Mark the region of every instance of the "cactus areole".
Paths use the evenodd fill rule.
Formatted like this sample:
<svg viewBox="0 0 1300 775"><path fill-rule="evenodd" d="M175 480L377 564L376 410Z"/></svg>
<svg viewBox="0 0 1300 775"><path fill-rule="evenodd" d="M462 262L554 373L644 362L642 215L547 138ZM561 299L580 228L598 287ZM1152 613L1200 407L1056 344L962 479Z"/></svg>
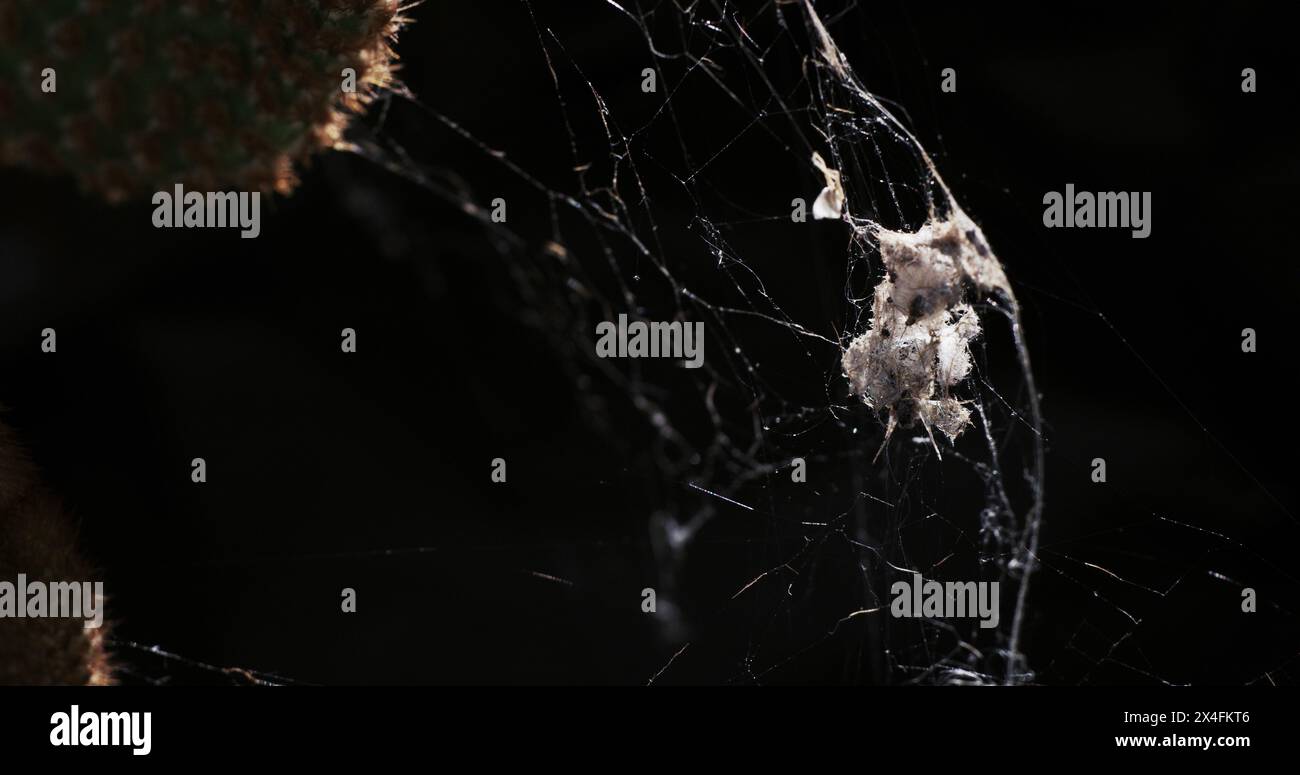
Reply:
<svg viewBox="0 0 1300 775"><path fill-rule="evenodd" d="M390 45L401 22L396 0L6 0L0 6L0 163L74 177L82 188L115 203L181 184L196 190L226 189L287 193L297 184L293 168L320 150L337 146L350 119L391 81L394 55Z"/></svg>

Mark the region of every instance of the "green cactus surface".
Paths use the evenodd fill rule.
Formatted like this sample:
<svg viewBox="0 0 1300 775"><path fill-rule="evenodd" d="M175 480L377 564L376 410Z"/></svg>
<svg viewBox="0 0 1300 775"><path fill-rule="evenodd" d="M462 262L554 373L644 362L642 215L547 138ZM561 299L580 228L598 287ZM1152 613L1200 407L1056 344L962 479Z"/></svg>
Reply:
<svg viewBox="0 0 1300 775"><path fill-rule="evenodd" d="M0 0L0 163L73 176L85 190L119 202L178 184L197 190L227 189L287 193L296 185L294 167L318 151L338 145L349 120L392 78L392 41L402 21L394 0ZM346 90L346 67L355 72L355 91ZM56 89L49 92L51 68Z"/></svg>

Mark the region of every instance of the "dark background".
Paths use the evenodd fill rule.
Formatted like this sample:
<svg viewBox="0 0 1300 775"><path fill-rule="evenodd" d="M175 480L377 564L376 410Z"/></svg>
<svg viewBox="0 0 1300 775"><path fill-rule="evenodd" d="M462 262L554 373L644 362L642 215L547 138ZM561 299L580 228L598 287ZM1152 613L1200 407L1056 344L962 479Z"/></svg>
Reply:
<svg viewBox="0 0 1300 775"><path fill-rule="evenodd" d="M680 646L639 609L641 588L658 583L647 520L668 488L641 450L649 433L614 399L605 432L576 397L566 353L536 320L550 307L521 293L511 262L540 260L552 223L543 199L420 107L397 99L368 124L431 169L454 171L474 202L507 197L515 245L436 195L360 156L332 154L305 171L300 191L263 208L262 237L152 228L147 204L109 207L79 196L68 182L0 172L0 402L81 526L86 553L103 569L128 680L235 681L189 663L247 667L310 683L645 683ZM1027 652L1044 683L1294 682L1296 622L1292 302L1299 287L1293 242L1295 72L1283 22L1247 8L1054 6L998 11L894 3L818 6L864 83L896 106L992 243L1020 296L1050 433L1044 544L1112 560L1126 584L1062 561L1035 580ZM642 125L656 109L638 89L641 68L654 64L634 24L603 2L534 3L498 2L420 5L400 42L404 81L424 103L558 191L574 189L567 138L534 25L549 27L626 127ZM772 563L752 551L704 537L681 602L694 622L696 649L661 681L746 682L753 638L800 644L825 631L789 622L784 632L757 634L753 611L727 606L727 596ZM1153 235L1136 241L1120 230L1044 230L1041 196L1070 182L1080 189L1153 191ZM800 165L756 163L771 149L758 134L744 134L710 172L777 213L794 191L816 193L815 174ZM835 300L843 239L826 232L810 240L824 276L783 261L762 264L773 287L810 288L793 318L845 325ZM851 631L764 675L764 682L870 681ZM671 99L699 160L743 127L714 90L684 88ZM687 264L708 253L666 178L658 206L668 252ZM754 237L773 256L810 250L807 231ZM589 91L566 75L569 115L583 127L595 118ZM1259 590L1261 613L1240 615L1238 589L1207 572ZM358 589L359 614L339 613L340 588ZM340 328L358 329L359 353L339 353ZM41 328L58 329L58 356L39 352ZM509 461L508 485L489 483L491 458ZM1241 94L1239 71L1256 67L1260 92ZM207 459L208 483L190 484L189 460ZM941 68L957 69L958 93L939 93ZM1091 458L1107 458L1109 482L1090 483ZM1258 331L1259 352L1241 353L1241 328ZM125 644L156 645L187 659L165 660ZM661 8L662 33L672 36L679 14ZM579 154L601 164L609 152L589 144Z"/></svg>

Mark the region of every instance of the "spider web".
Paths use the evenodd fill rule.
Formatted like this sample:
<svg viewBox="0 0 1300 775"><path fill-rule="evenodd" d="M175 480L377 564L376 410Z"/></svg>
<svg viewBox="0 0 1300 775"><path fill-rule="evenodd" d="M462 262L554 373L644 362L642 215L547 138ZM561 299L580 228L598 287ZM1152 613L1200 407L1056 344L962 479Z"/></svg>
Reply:
<svg viewBox="0 0 1300 775"><path fill-rule="evenodd" d="M594 417L620 428L618 403L632 407L646 431L655 495L650 527L660 572L655 586L664 641L678 649L650 681L666 677L716 611L683 609L689 567L709 544L751 542L744 563L764 570L742 579L719 606L743 609L749 628L732 680L758 680L829 638L855 637L864 656L862 681L991 682L1030 680L1018 643L1042 504L1043 437L1015 300L1009 296L979 300L980 315L1001 318L1004 353L981 342L965 400L974 408L975 427L951 452L950 465L964 466L956 492L975 491L975 502L949 503L939 445L927 436L900 438L874 460L885 430L880 417L849 392L839 361L848 342L869 324L871 292L882 276L876 236L881 230L908 232L960 210L924 149L889 109L860 82L810 3L768 4L751 13L719 3L662 4L644 12L610 2L606 11L621 15L649 53L661 98L646 118L626 124L554 32L528 8L556 95L575 174L572 181L544 181L414 94L402 95L528 185L551 215L547 238L492 225L503 250L527 253L541 242L542 261L514 261L523 297L536 302ZM906 622L888 617L890 583L912 575L1000 582L1010 610L995 630L942 621ZM704 367L697 372L634 361L605 362L594 357L594 325L622 313L650 320L704 320L707 345ZM357 149L490 224L488 209L440 173L423 171L392 137L378 134ZM820 187L814 153L839 172L847 202L841 220L792 222L789 201L799 196L810 206ZM744 177L730 177L753 141L767 153L743 162L792 170L807 185L753 197ZM719 107L709 118L678 113L677 99L700 90L713 93ZM765 235L794 229L807 252L783 257L762 248ZM787 283L791 274L814 275L804 291L820 299L811 311ZM845 563L851 570L823 605L826 569ZM815 484L791 480L795 459L803 459Z"/></svg>
<svg viewBox="0 0 1300 775"><path fill-rule="evenodd" d="M658 617L666 660L647 681L668 681L694 659L711 680L766 682L836 640L850 657L836 679L878 683L1183 682L1138 644L1176 596L1245 589L1238 567L1293 588L1297 579L1218 525L1206 525L1164 514L1039 542L1049 433L1042 420L1018 303L1010 291L971 297L984 327L960 397L972 410L973 427L953 444L916 429L887 440L883 416L849 393L840 360L849 342L870 324L872 291L883 275L877 237L883 231L910 233L962 210L934 163L894 108L868 89L830 34L840 16L862 12L853 3L824 18L809 0L743 5L722 2L606 3L590 10L621 18L621 45L640 44L658 82L642 113L625 116L606 95L633 86L585 64L532 4L524 3L553 92L573 175L567 178L533 173L507 149L493 147L429 101L408 92L399 95L520 181L548 222L524 227L491 223L487 204L455 175L416 162L382 129L358 145L360 153L421 184L487 226L538 326L548 332L595 424L641 453L657 569ZM704 369L690 370L636 360L608 361L594 357L594 325L622 313L647 320L704 320L707 346ZM1000 625L988 631L972 621L891 618L889 585L915 572L927 579L999 581L1003 605ZM1018 284L1014 261L1006 267L1013 286L1085 313L1115 335L1205 435L1210 433L1097 306ZM811 203L825 182L814 155L839 174L846 201L841 218L793 223L791 198ZM1287 682L1300 645L1291 640L1270 654L1274 669L1227 678L1237 682ZM1051 600L1076 600L1080 610L1064 617L1033 607L1031 580L1050 585ZM709 588L691 568L706 564L734 575L732 586ZM1056 631L1028 650L1023 635L1031 618ZM1273 595L1262 607L1294 631L1295 614ZM792 482L792 460L807 462L808 483ZM677 105L712 105L704 114ZM754 186L770 169L771 185Z"/></svg>
<svg viewBox="0 0 1300 775"><path fill-rule="evenodd" d="M877 237L883 232L913 233L962 209L899 108L873 93L834 42L838 15L823 15L807 0L743 6L711 0L633 4L605 0L589 10L617 20L618 45L638 47L657 82L638 112L614 108L613 90L639 89L643 73L609 74L589 65L565 35L548 25L545 8L524 4L554 96L555 113L535 120L558 123L570 173L556 177L511 148L497 148L428 96L398 90L378 108L375 125L351 138L352 149L483 224L487 241L508 265L526 319L547 336L594 426L625 454L646 507L663 661L645 676L648 684L685 680L770 683L832 646L847 656L833 680L873 683L1181 683L1177 670L1143 650L1140 642L1172 598L1208 587L1243 590L1237 571L1247 567L1293 589L1297 580L1226 530L1163 514L1040 541L1040 526L1052 525L1043 482L1052 433L1041 416L1018 300L1009 292L970 296L984 330L973 345L974 369L956 392L972 413L972 426L954 442L913 427L886 437L885 417L851 394L840 361L850 342L870 326L872 291L884 276ZM692 371L670 362L595 357L595 327L619 316L705 322L705 366ZM984 630L975 620L891 618L890 585L916 573L927 579L1000 582L1002 611L998 627ZM489 194L446 159L414 159L385 115L410 105L457 140L461 151L493 163L514 186L506 223L493 223ZM841 219L792 221L792 198L811 206L825 183L814 154L839 173L845 200ZM1005 264L1012 287L1099 321L1128 345L1098 306L1024 285L1014 257ZM1226 677L1233 682L1289 683L1300 643L1279 644L1268 671ZM136 644L126 645L191 669L232 672ZM1037 584L1048 599L1077 601L1064 613L1035 606ZM1294 628L1295 613L1272 597L1260 606ZM279 676L236 670L232 680L280 682ZM806 462L807 482L792 481L795 459ZM1175 535L1182 552L1158 552ZM707 114L678 107L711 104Z"/></svg>

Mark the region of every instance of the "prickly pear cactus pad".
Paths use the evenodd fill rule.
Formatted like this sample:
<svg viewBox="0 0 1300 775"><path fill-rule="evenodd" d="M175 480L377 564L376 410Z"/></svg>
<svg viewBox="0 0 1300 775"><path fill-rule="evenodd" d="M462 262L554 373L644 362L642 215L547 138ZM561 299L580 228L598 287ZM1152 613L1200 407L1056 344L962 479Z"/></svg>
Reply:
<svg viewBox="0 0 1300 775"><path fill-rule="evenodd" d="M351 117L391 80L394 54L390 46L401 23L396 0L5 0L0 5L0 163L74 177L83 188L115 203L180 183L202 191L217 188L286 193L295 187L294 165L338 143Z"/></svg>

